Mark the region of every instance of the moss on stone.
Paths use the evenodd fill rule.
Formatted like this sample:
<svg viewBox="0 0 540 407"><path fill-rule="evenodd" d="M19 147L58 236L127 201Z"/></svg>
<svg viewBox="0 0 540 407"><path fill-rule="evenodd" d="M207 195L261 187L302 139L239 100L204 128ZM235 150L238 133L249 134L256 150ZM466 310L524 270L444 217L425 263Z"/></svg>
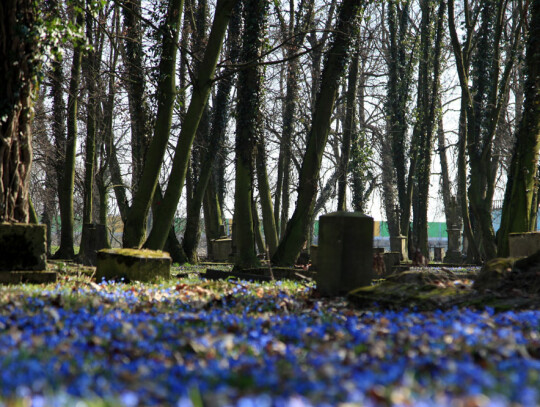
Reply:
<svg viewBox="0 0 540 407"><path fill-rule="evenodd" d="M170 269L172 261L170 256L167 252L159 251L132 249L103 249L98 252L97 259L96 278L99 282L102 278L129 281L138 281L147 282L162 279L170 279Z"/></svg>

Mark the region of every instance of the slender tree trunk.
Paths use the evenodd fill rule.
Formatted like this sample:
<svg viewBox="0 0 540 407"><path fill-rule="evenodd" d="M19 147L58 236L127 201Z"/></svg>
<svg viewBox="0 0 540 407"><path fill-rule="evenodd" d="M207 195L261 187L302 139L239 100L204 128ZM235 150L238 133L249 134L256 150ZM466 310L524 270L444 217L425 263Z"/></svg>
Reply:
<svg viewBox="0 0 540 407"><path fill-rule="evenodd" d="M275 253L278 243L278 238L277 229L274 216L272 204L271 193L267 172L266 157L264 138L261 138L257 144L256 166L258 189L262 212L262 217L265 240L266 246L271 257Z"/></svg>
<svg viewBox="0 0 540 407"><path fill-rule="evenodd" d="M171 126L173 107L176 94L175 81L177 43L183 5L183 0L170 0L168 7L167 19L163 36L163 47L159 70L160 76L157 92L157 100L158 106L153 138L149 146L138 188L134 196L131 208L124 225L123 243L124 247L140 247L144 241L147 217L158 182L159 174L167 145ZM162 231L164 237L160 249L165 241L171 222L169 222Z"/></svg>
<svg viewBox="0 0 540 407"><path fill-rule="evenodd" d="M145 89L145 82L143 62L144 51L143 50L143 39L141 21L139 16L141 15L141 0L127 0L123 2L122 11L125 29L124 44L125 53L124 54L126 74L126 86L128 98L131 127L132 176L132 190L137 191L144 163L145 152L148 144L151 132L151 124Z"/></svg>
<svg viewBox="0 0 540 407"><path fill-rule="evenodd" d="M355 42L355 47L354 54L349 69L348 82L346 94L346 109L341 150L341 158L339 162L339 167L338 190L337 196L338 200L337 207L337 211L346 211L346 195L347 183L349 172L349 163L351 147L351 140L355 139L357 131L356 118L356 106L358 83L359 49L360 43L358 37Z"/></svg>
<svg viewBox="0 0 540 407"><path fill-rule="evenodd" d="M322 157L328 137L332 112L333 112L339 86L340 79L344 72L347 60L347 55L355 34L354 30L360 9L363 4L362 0L344 0L341 6L331 47L327 53L321 81L321 85L312 119L311 131L308 137L306 151L299 178L298 196L295 211L287 226L287 230L272 259L273 263L281 265L292 265L296 259L308 237L309 228L312 217L317 191L317 185Z"/></svg>
<svg viewBox="0 0 540 407"><path fill-rule="evenodd" d="M83 190L83 212L81 242L84 242L88 237L88 227L92 222L93 212L94 184L96 153L97 109L96 73L98 56L95 51L98 47L97 41L94 41L92 20L87 9L86 24L86 35L88 43L95 48L87 52L83 59L82 67L85 80L86 88L88 95L86 111L86 132L87 130L85 145L85 168ZM81 243L79 254L79 261L84 259L89 253L85 253L87 245ZM87 8L90 6L87 1Z"/></svg>
<svg viewBox="0 0 540 407"><path fill-rule="evenodd" d="M172 223L186 176L192 144L205 106L211 89L212 79L217 63L225 33L232 10L236 0L219 0L216 6L215 16L204 57L194 85L194 90L175 150L171 171L175 176L170 178L165 192L160 211L155 215L153 228L144 246L151 249L161 249L165 243L168 229ZM149 152L153 149L151 144Z"/></svg>
<svg viewBox="0 0 540 407"><path fill-rule="evenodd" d="M70 259L74 258L74 216L73 199L75 172L77 129L78 101L82 55L81 45L75 44L73 52L69 90L67 112L67 136L66 140L64 162L61 171L63 170L62 183L59 187L62 192L59 192L61 226L60 247L53 257L64 259ZM83 17L79 11L76 18L78 25L82 25Z"/></svg>
<svg viewBox="0 0 540 407"><path fill-rule="evenodd" d="M201 161L201 171L198 182L193 191L191 198L188 203L186 227L183 240L183 249L190 263L196 261L196 254L200 217L200 209L208 188L211 183L216 160L223 153L223 144L229 115L230 93L234 79L230 68L226 67L222 72L223 79L219 82L215 104L213 111L210 135L206 148ZM227 43L228 53L228 59L233 64L238 61L241 12L241 2L238 2L232 14L229 26L229 34ZM213 198L207 201L207 205L212 204L217 206L211 210L207 207L208 213L221 212L219 198L216 203ZM214 233L207 234L207 238L217 239ZM213 187L211 194L217 193ZM208 223L205 218L205 224Z"/></svg>

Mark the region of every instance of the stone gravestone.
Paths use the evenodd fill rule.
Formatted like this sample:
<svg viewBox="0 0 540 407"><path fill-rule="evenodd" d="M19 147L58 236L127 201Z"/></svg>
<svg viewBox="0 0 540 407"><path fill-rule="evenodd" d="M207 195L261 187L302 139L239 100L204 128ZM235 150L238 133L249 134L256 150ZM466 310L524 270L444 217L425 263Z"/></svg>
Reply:
<svg viewBox="0 0 540 407"><path fill-rule="evenodd" d="M215 239L211 241L212 247L212 260L218 262L224 262L229 261L230 257L232 253L232 239L226 237L223 238Z"/></svg>
<svg viewBox="0 0 540 407"><path fill-rule="evenodd" d="M88 233L85 240L81 242L81 247L84 245L83 253L85 253L85 255L79 259L84 265L89 266L95 266L97 262L97 252L102 249L107 248L107 230L105 225L101 224L88 224L86 225Z"/></svg>
<svg viewBox="0 0 540 407"><path fill-rule="evenodd" d="M442 262L445 256L445 251L443 247L434 247L434 261L438 262Z"/></svg>
<svg viewBox="0 0 540 407"><path fill-rule="evenodd" d="M509 233L509 253L510 257L520 257L529 256L537 252L540 248L540 232L528 232L524 233Z"/></svg>
<svg viewBox="0 0 540 407"><path fill-rule="evenodd" d="M391 236L390 239L390 251L393 252L399 252L401 257L401 261L408 261L408 256L407 239L405 236L399 235L401 236Z"/></svg>
<svg viewBox="0 0 540 407"><path fill-rule="evenodd" d="M40 283L55 282L57 278L56 272L46 271L46 225L0 223L0 283L9 284L15 284L24 282L33 283Z"/></svg>
<svg viewBox="0 0 540 407"><path fill-rule="evenodd" d="M384 264L385 262L386 275L390 275L393 274L394 270L394 266L399 266L400 262L401 254L400 252L384 252L386 253L383 253Z"/></svg>
<svg viewBox="0 0 540 407"><path fill-rule="evenodd" d="M444 263L457 264L462 263L462 255L460 250L461 244L461 230L454 227L447 230L448 238L448 251L444 259Z"/></svg>
<svg viewBox="0 0 540 407"><path fill-rule="evenodd" d="M116 280L135 281L148 282L160 278L168 279L171 277L170 273L170 269L172 261L169 253L160 251L137 249L103 249L97 253L96 281L100 282L103 278L109 280Z"/></svg>
<svg viewBox="0 0 540 407"><path fill-rule="evenodd" d="M322 296L331 296L342 295L357 287L369 285L374 277L373 268L373 233L374 229L373 218L357 212L335 212L319 217L319 235L317 259L317 288Z"/></svg>

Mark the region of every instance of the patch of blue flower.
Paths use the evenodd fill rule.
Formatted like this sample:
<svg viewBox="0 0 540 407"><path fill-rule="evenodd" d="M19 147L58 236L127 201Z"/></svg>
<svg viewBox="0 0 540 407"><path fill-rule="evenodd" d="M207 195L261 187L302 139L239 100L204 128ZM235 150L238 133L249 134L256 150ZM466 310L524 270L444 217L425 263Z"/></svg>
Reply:
<svg viewBox="0 0 540 407"><path fill-rule="evenodd" d="M501 406L511 404L529 406L540 404L540 310L497 312L491 310L455 309L435 312L358 310L311 298L309 288L289 292L275 287L271 290L247 283L232 285L226 294L201 293L197 286L134 288L123 283L79 288L70 294L95 299L67 307L58 299L68 294L61 286L15 302L3 300L0 312L0 407L16 400L26 400L33 406L68 405L83 401L102 400L113 405L230 406L333 406L343 402L361 406L398 405L438 406L453 405L458 401L481 405Z"/></svg>

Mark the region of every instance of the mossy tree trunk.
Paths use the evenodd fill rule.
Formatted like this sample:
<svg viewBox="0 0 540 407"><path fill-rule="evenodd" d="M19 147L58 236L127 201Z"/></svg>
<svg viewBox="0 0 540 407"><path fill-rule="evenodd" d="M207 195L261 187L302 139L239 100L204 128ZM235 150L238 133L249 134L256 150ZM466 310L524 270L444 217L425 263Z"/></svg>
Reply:
<svg viewBox="0 0 540 407"><path fill-rule="evenodd" d="M509 252L508 241L508 234L515 232L526 232L536 230L536 221L538 206L538 156L540 149L540 0L532 1L531 19L529 25L529 36L526 51L525 65L526 72L524 109L516 136L516 142L512 159L502 213L501 226L499 233L498 256L508 256Z"/></svg>
<svg viewBox="0 0 540 407"><path fill-rule="evenodd" d="M39 45L36 31L37 4L31 0L6 0L0 7L0 62L0 115L0 222L14 222L27 223L29 219L29 202L28 185L32 160L31 131L33 96L36 89L36 77L38 66L34 66L39 50Z"/></svg>
<svg viewBox="0 0 540 407"><path fill-rule="evenodd" d="M407 121L409 113L407 103L412 81L415 41L410 28L411 0L401 1L391 0L388 4L388 12L389 49L388 68L389 72L387 92L387 99L385 107L388 123L388 137L390 138L392 161L397 189L397 198L399 205L399 220L400 224L398 230L403 236L408 236L410 224L411 200L412 194L411 190L412 186L408 180L415 163L414 153L410 158L410 164L407 172L407 136L408 126ZM411 141L411 151L414 150L414 141ZM389 195L385 200L393 200Z"/></svg>
<svg viewBox="0 0 540 407"><path fill-rule="evenodd" d="M338 167L338 176L337 207L337 211L346 211L346 192L348 183L349 169L349 163L351 148L351 141L356 138L357 128L356 112L357 106L358 71L359 67L359 51L360 42L358 36L355 42L355 50L350 64L348 78L347 89L345 97L345 118L343 132L343 136L341 148L341 155Z"/></svg>
<svg viewBox="0 0 540 407"><path fill-rule="evenodd" d="M64 158L63 164L59 170L63 172L59 192L60 214L61 222L60 247L53 257L63 259L74 259L74 207L73 200L75 173L75 166L78 128L77 124L78 108L78 102L80 82L82 57L82 44L76 42L74 46L71 69L71 75L69 83L69 89L67 111L67 136L65 142ZM77 25L82 25L84 17L81 11L75 11L75 17Z"/></svg>
<svg viewBox="0 0 540 407"><path fill-rule="evenodd" d="M445 10L445 4L441 2L437 13L435 13L435 5L428 0L422 0L420 6L422 11L421 32L421 55L419 65L418 96L415 130L420 133L417 155L416 181L413 205L413 246L422 253L425 257L429 259L428 232L428 208L431 171L431 156L433 148L434 134L436 123L436 114L440 98L440 62L443 34Z"/></svg>
<svg viewBox="0 0 540 407"><path fill-rule="evenodd" d="M89 236L88 226L93 223L94 178L95 177L96 149L97 117L98 111L97 78L98 60L101 60L100 50L102 49L97 42L98 38L94 39L94 31L93 20L89 9L90 5L87 0L86 13L86 35L88 43L93 48L84 55L82 67L87 93L86 120L86 131L84 172L83 197L83 212L81 242L85 241ZM78 257L81 261L88 254L84 252L88 246L81 243Z"/></svg>
<svg viewBox="0 0 540 407"><path fill-rule="evenodd" d="M128 98L131 129L132 183L133 190L137 190L142 171L146 149L148 145L151 134L151 123L145 88L145 82L143 62L144 51L143 50L143 33L140 16L141 14L141 0L127 0L122 3L121 9L123 16L125 37L124 35L124 51L123 55L125 62L127 93Z"/></svg>
<svg viewBox="0 0 540 407"><path fill-rule="evenodd" d="M165 24L163 30L162 52L159 69L159 79L157 91L157 113L153 137L148 148L137 191L134 196L130 210L124 225L123 242L124 247L139 247L143 244L146 232L146 224L147 218L158 182L159 174L169 138L173 110L176 94L176 88L175 83L177 46L183 6L183 0L170 0ZM162 230L165 236L163 244L166 238L170 223Z"/></svg>
<svg viewBox="0 0 540 407"><path fill-rule="evenodd" d="M235 174L236 172L234 203L234 227L236 250L235 265L240 268L248 268L256 266L258 262L255 249L255 232L253 205L253 186L255 150L259 132L264 131L261 127L262 82L263 76L262 67L255 65L251 65L239 72L236 136L235 141ZM258 60L261 56L267 21L268 1L247 0L244 5L244 18L245 24L240 61L246 63Z"/></svg>
<svg viewBox="0 0 540 407"><path fill-rule="evenodd" d="M188 110L185 117L175 150L171 171L174 176L170 178L167 187L161 206L161 210L155 215L152 230L144 246L151 249L162 249L164 244L178 204L186 177L191 150L198 126L210 92L214 73L220 53L227 26L234 6L237 0L219 0L216 6L215 15L203 60L194 80L193 92ZM149 152L153 149L151 144Z"/></svg>
<svg viewBox="0 0 540 407"><path fill-rule="evenodd" d="M313 19L314 0L299 2L299 8L295 14L294 2L290 2L288 26L277 7L282 33L282 37L286 40L286 56L288 60L286 64L286 87L283 114L283 122L278 163L277 185L275 196L275 218L274 222L280 235L285 232L286 224L289 218L291 178L290 174L291 170L292 148L296 111L298 102L299 84L299 58L294 58L294 54L298 52L303 44L310 25Z"/></svg>
<svg viewBox="0 0 540 407"><path fill-rule="evenodd" d="M349 49L355 35L354 31L359 12L363 4L363 0L344 0L341 6L333 36L332 44L327 52L318 95L312 118L311 128L307 141L306 151L300 172L297 203L293 216L288 223L286 231L272 259L273 263L281 265L292 265L295 261L303 246L307 240L317 193L317 184L323 153L327 142L331 118L335 103L341 78L346 68Z"/></svg>
<svg viewBox="0 0 540 407"><path fill-rule="evenodd" d="M219 232L219 225L213 224L221 220L221 212L219 200L214 199L216 193L215 186L207 193L206 191L211 183L216 161L222 152L222 148L229 116L230 94L234 78L230 67L225 67L221 73L222 78L218 84L214 108L211 117L210 135L205 150L202 154L199 178L188 204L186 227L182 243L184 251L189 262L193 264L197 261L196 251L199 238L200 212L201 206L205 201L205 226L207 226L207 239L214 239L218 237L215 232ZM228 29L227 50L227 59L232 65L238 61L238 57L240 45L239 40L241 17L241 4L239 0L232 13ZM209 256L211 249L208 245ZM206 215L211 216L208 220ZM211 209L209 205L215 206Z"/></svg>

